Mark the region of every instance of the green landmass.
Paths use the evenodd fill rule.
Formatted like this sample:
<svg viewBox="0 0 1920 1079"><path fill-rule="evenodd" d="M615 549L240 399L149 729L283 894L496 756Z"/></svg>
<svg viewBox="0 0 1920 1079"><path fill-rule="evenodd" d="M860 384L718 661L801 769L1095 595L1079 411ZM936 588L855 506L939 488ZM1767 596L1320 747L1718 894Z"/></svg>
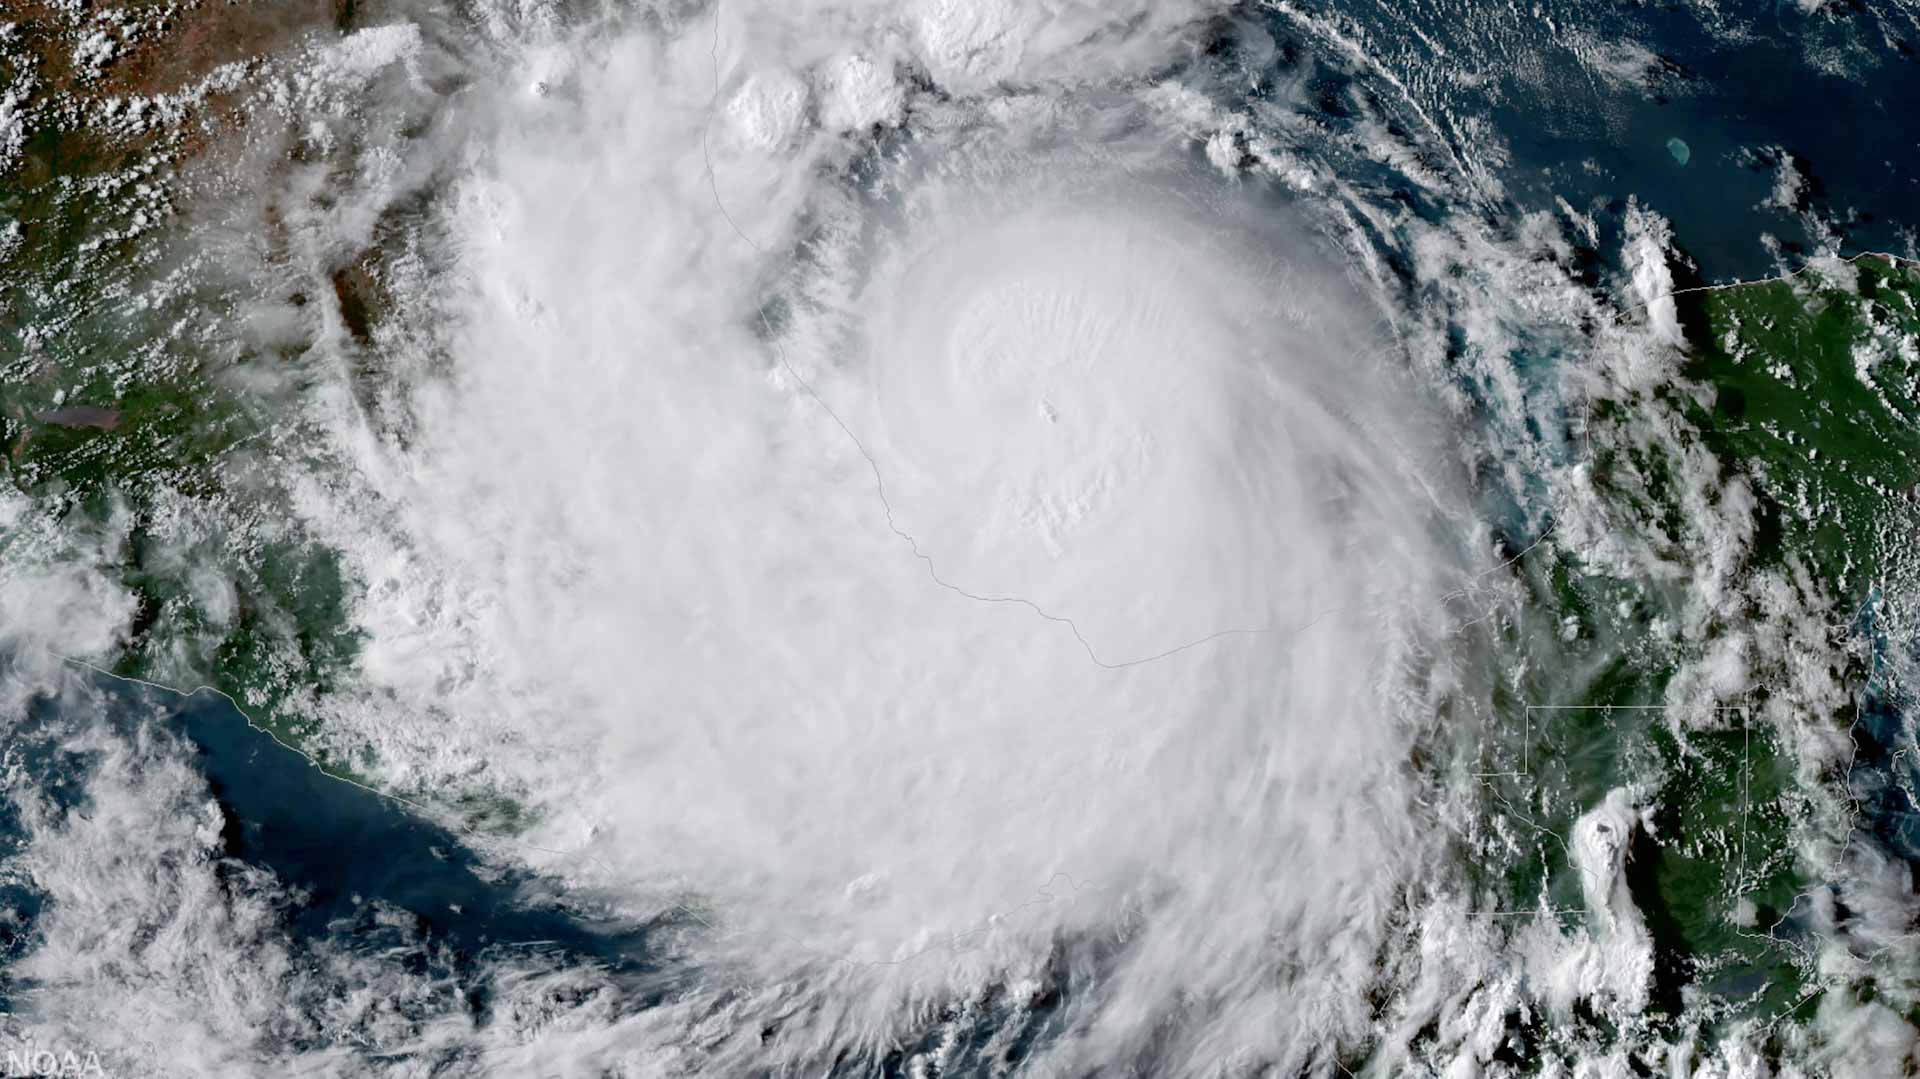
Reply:
<svg viewBox="0 0 1920 1079"><path fill-rule="evenodd" d="M1751 715L1770 695L1762 684L1712 729L1677 732L1660 707L1684 656L1656 643L1651 625L1681 602L1673 585L1619 580L1585 570L1576 559L1545 544L1518 564L1540 624L1516 627L1506 642L1518 654L1550 655L1552 663L1532 666L1495 701L1510 736L1482 766L1496 807L1530 844L1501 874L1500 891L1511 910L1579 910L1583 899L1565 842L1578 818L1616 786L1634 786L1653 809L1628 863L1629 885L1658 945L1654 1009L1680 1015L1682 989L1712 1001L1707 1013L1725 1021L1781 1015L1802 1005L1820 978L1787 918L1801 895L1819 883L1793 856L1794 827L1814 812L1775 733L1750 724ZM1920 268L1890 257L1868 256L1776 280L1686 292L1675 297L1688 347L1679 379L1652 392L1685 422L1677 445L1696 439L1719 463L1723 476L1746 476L1755 494L1755 536L1740 573L1804 569L1818 595L1841 611L1858 611L1906 568L1920 476ZM1652 534L1686 535L1675 443L1636 437L1634 403L1615 400L1594 404L1595 485ZM1871 671L1867 648L1841 658L1844 679L1864 694ZM1849 712L1805 719L1843 731L1853 719ZM1529 712L1526 703L1559 706Z"/></svg>
<svg viewBox="0 0 1920 1079"><path fill-rule="evenodd" d="M1920 267L1884 257L1866 256L1851 262L1851 273L1816 268L1789 279L1679 296L1692 356L1685 374L1715 390L1711 403L1687 402L1703 440L1723 461L1737 462L1765 494L1755 557L1767 559L1791 552L1803 553L1837 594L1860 601L1903 555L1905 534L1893 526L1909 519L1920 479Z"/></svg>
<svg viewBox="0 0 1920 1079"><path fill-rule="evenodd" d="M273 405L234 376L254 364L298 389L299 343L240 346L211 335L202 313L229 310L239 297L194 291L149 310L127 307L132 282L167 274L165 235L120 233L135 210L120 185L89 182L126 174L156 150L156 140L115 140L85 129L39 128L0 188L0 216L22 223L0 277L0 479L78 531L128 521L120 577L139 605L129 641L113 672L188 688L202 681L233 696L255 721L338 777L364 782L374 762L333 759L316 747L312 706L350 676L361 643L349 619L355 588L336 553L298 531L259 478L262 453L288 450ZM1635 847L1628 883L1661 949L1655 1003L1677 1016L1683 987L1697 987L1721 1004L1724 1018L1777 1014L1802 1000L1815 973L1796 944L1771 930L1812 882L1791 857L1793 827L1807 812L1778 738L1747 723L1677 737L1658 713L1678 658L1641 642L1659 608L1658 589L1588 573L1547 545L1518 564L1544 623L1512 631L1504 644L1518 654L1574 625L1551 671L1534 671L1501 688L1494 705L1510 736L1482 766L1502 775L1488 785L1526 848L1509 863L1486 871L1486 885L1511 910L1578 908L1583 898L1564 845L1575 821L1617 785L1647 783L1652 827ZM1745 572L1803 564L1833 600L1851 610L1901 566L1920 482L1920 268L1878 255L1781 280L1685 293L1675 298L1689 349L1679 385L1661 395L1725 469L1753 482L1758 529ZM376 251L333 270L330 294L289 300L333 303L356 346L355 396L370 414L377 412L374 340L385 310ZM1610 474L1631 468L1647 495L1634 509L1669 535L1684 531L1674 462L1642 447L1599 444L1593 461L1604 491ZM507 834L527 826L523 806L478 792L443 808L477 828ZM160 521L188 502L228 529L185 553ZM212 569L227 589L211 600L193 569ZM1600 403L1601 424L1631 422L1623 404ZM1528 712L1528 703L1564 706L1553 713Z"/></svg>

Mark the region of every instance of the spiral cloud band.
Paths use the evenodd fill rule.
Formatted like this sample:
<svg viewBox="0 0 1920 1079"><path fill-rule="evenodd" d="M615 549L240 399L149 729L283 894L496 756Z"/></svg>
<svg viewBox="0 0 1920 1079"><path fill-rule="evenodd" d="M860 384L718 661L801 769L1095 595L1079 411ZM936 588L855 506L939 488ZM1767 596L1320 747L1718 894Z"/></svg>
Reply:
<svg viewBox="0 0 1920 1079"><path fill-rule="evenodd" d="M1120 1061L1147 1051L1192 1001L1210 1002L1164 1051L1184 1069L1235 1051L1307 1061L1362 1033L1378 948L1434 879L1442 842L1412 815L1426 783L1408 757L1454 684L1451 593L1472 569L1433 410L1392 369L1384 333L1331 263L1311 219L1276 193L1235 187L1127 101L1067 93L999 114L954 108L892 156L860 160L802 118L806 84L763 72L704 87L701 56L641 38L585 58L539 57L544 74L465 186L455 232L453 375L418 391L419 440L402 451L371 449L361 471L395 515L386 540L364 539L368 679L384 703L367 736L423 788L485 776L535 807L534 857L628 912L688 922L688 954L764 988L727 1025L779 1027L770 1050L803 1061L844 1024L876 1043L940 1002L1057 977L1062 946L1090 987L1074 998L1063 1060ZM1056 136L1073 126L1110 134L1070 150ZM422 663L437 656L481 657L455 669Z"/></svg>
<svg viewBox="0 0 1920 1079"><path fill-rule="evenodd" d="M881 11L859 4L610 18L578 29L497 13L492 39L453 46L410 24L357 31L311 59L357 101L293 134L312 154L261 153L292 197L267 196L274 252L206 225L204 262L258 294L233 319L265 347L315 323L297 378L249 368L261 400L294 402L308 439L284 438L270 474L303 543L337 556L349 658L303 706L302 746L408 813L484 821L458 838L568 918L645 937L640 953L600 964L496 940L462 955L423 932L418 965L354 946L406 921L358 894L342 901L378 923L348 943L222 938L226 906L182 924L178 956L233 954L200 980L225 1009L178 994L121 1012L207 1018L201 1041L226 1045L275 997L221 980L339 953L302 993L405 1002L422 1019L379 1026L396 1059L449 1054L494 1074L776 1074L874 1069L911 1043L928 1059L1019 1060L1045 1074L1217 1074L1224 1063L1318 1073L1405 1041L1443 1007L1460 955L1487 955L1456 845L1489 664L1465 598L1491 567L1451 415L1410 367L1389 306L1343 270L1341 209L1193 137L1181 110L1202 107L1151 78L1197 34L1197 9L931 3ZM69 847L195 867L184 888L212 895L222 810L196 804L188 736L129 741L97 724L96 799L181 808L164 834L69 822L42 804L22 818L57 911L43 956L75 953L101 882L61 871ZM338 312L300 274L374 264L380 319L348 318L349 271L325 271ZM250 876L247 909L295 909L299 882ZM485 989L435 1012L442 960ZM87 1036L132 1057L155 1037L132 1027ZM301 1056L320 1034L237 1059ZM322 146L353 146L353 170L325 164Z"/></svg>

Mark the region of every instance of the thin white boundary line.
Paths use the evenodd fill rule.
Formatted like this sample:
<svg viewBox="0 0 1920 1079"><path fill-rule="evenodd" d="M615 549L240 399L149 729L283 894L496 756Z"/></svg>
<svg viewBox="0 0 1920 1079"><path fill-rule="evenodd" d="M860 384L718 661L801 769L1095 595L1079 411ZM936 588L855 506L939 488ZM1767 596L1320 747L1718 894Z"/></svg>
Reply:
<svg viewBox="0 0 1920 1079"><path fill-rule="evenodd" d="M849 424L811 383L793 367L763 307L756 315L778 367L796 383L845 436L866 463L889 530L907 545L914 556L923 563L930 579L940 587L969 600L986 605L1011 605L1027 608L1043 620L1065 626L1095 666L1111 671L1150 664L1225 638L1279 633L1288 638L1304 632L1338 609L1323 611L1290 628L1273 624L1220 629L1137 658L1111 661L1102 658L1075 619L1050 611L1032 599L1016 594L992 595L977 593L943 578L932 556L923 550L917 538L898 523L879 461ZM719 108L722 85L719 58L722 4L715 0L709 56L713 72L713 91L701 129L701 148L704 170L714 207L733 233L757 255L765 256L766 248L746 233L728 209L720 193L711 152L711 130Z"/></svg>
<svg viewBox="0 0 1920 1079"><path fill-rule="evenodd" d="M284 741L275 731L259 723L230 693L205 683L187 690L140 678L117 674L85 659L66 656L48 649L47 653L62 662L114 681L169 693L185 701L204 692L224 699L249 727L271 739L278 746L296 755L327 779L338 781L413 811L419 819L461 837L478 837L480 841L567 858L586 858L606 872L610 883L620 881L621 875L610 863L583 848L570 851L541 846L513 836L500 835L461 821L447 819L446 810L388 791L383 791L327 769L313 755ZM1057 870L1019 904L981 916L972 928L945 932L917 950L893 960L861 960L826 952L787 935L787 942L823 961L857 968L902 966L942 949L956 954L969 949L973 939L994 930L1002 920L1032 908L1056 902L1055 883L1065 880L1075 895L1086 890L1100 890L1103 886ZM662 908L662 915L682 914L712 932L720 928L686 903L674 903ZM1124 913L1137 916L1143 913L1138 907L1128 907ZM643 928L655 919L641 922Z"/></svg>
<svg viewBox="0 0 1920 1079"><path fill-rule="evenodd" d="M1645 311L1657 303L1682 296L1773 284L1790 284L1803 275L1814 274L1834 261L1850 267L1863 260L1879 259L1910 270L1920 268L1920 260L1886 251L1870 250L1843 257L1836 253L1805 258L1798 268L1767 276L1674 289L1647 299L1623 303L1618 308L1621 315ZM1591 468L1595 461L1592 444L1594 392L1584 384L1580 389L1582 401L1580 431L1584 459L1581 463ZM1595 289L1588 292L1601 294L1601 302L1612 303L1617 299L1607 294L1607 290Z"/></svg>
<svg viewBox="0 0 1920 1079"><path fill-rule="evenodd" d="M459 835L477 836L487 842L513 846L566 858L585 856L612 874L613 868L594 854L549 848L445 818L443 810L396 793L380 790L325 768L311 754L286 742L274 731L256 722L230 693L206 683L187 690L113 672L88 661L49 651L57 659L113 680L171 693L186 700L204 691L224 699L248 726L270 738L276 745L299 756L322 775L416 811L423 819ZM1072 619L1052 614L1022 596L995 597L972 594L939 578L930 557L921 552L914 537L896 526L877 463L845 422L791 366L771 334L771 328L763 311L759 317L774 345L778 363L849 437L871 468L890 528L910 545L914 554L926 563L929 574L938 585L982 603L1013 603L1027 606L1044 619L1066 625L1096 665L1113 670L1154 662L1227 636L1274 632L1275 627L1220 630L1147 657L1116 663L1103 662ZM763 249L738 226L721 201L709 149L710 129L719 104L720 80L718 53L720 34L720 3L713 5L713 41L709 51L714 70L714 92L701 133L703 159L716 207L739 237L757 252ZM1810 262L1795 270L1770 277L1677 289L1657 297L1621 308L1622 312L1639 310L1675 296L1790 280L1818 267ZM1055 873L1027 902L988 918L989 926L1003 916L1053 899L1050 888L1054 881L1065 878L1078 891L1085 887L1066 873ZM1564 710L1586 707L1601 709L1623 708L1663 709L1670 706L1526 706L1527 726L1523 743L1524 767L1530 767L1530 715L1533 710ZM1518 562L1552 535L1559 522L1553 521L1526 548L1475 578L1475 582ZM1886 252L1868 251L1839 260L1847 265L1866 258L1880 258L1902 265L1920 265L1920 261ZM1584 909L1468 912L1470 916L1503 917L1542 913L1589 913ZM842 957L835 961L861 965L881 966L905 963L941 946L936 943L901 960L864 963ZM1591 460L1591 394L1587 395L1582 434ZM1526 778L1531 772L1470 772L1473 778ZM667 911L677 910L703 925L713 928L699 913L681 904ZM1301 633L1335 611L1325 611L1287 633ZM958 951L957 941L985 930L970 930L950 935L949 947ZM1443 601L1470 595L1470 585L1444 594ZM1749 716L1746 781L1750 786L1750 720ZM1745 804L1743 799L1742 859L1744 873ZM1285 4L1269 4L1278 10L1287 11Z"/></svg>
<svg viewBox="0 0 1920 1079"><path fill-rule="evenodd" d="M1684 705L1543 705L1525 704L1523 708L1522 771L1473 772L1468 775L1484 781L1499 778L1534 779L1531 769L1531 714L1536 711L1664 711L1674 708L1688 708ZM1743 772L1750 786L1743 793L1741 808L1741 826L1742 859L1738 879L1744 880L1746 873L1744 855L1749 809L1751 764L1750 749L1751 705L1707 705L1711 712L1740 712L1747 735L1743 753ZM1537 832L1553 836L1567 853L1570 860L1574 858L1572 846L1565 836L1522 813L1489 782L1482 782L1507 815ZM1530 914L1593 914L1590 908L1553 908L1537 907L1524 910L1476 910L1467 912L1468 917L1518 917Z"/></svg>
<svg viewBox="0 0 1920 1079"><path fill-rule="evenodd" d="M1876 259L1909 271L1920 268L1920 259L1881 250L1867 250L1846 257L1835 252L1803 258L1799 267L1769 276L1675 289L1649 299L1620 306L1622 314L1647 310L1655 303L1679 296L1774 284L1792 284L1805 275L1815 276L1836 262L1851 267L1862 261ZM1821 876L1827 881L1837 880L1842 863L1857 837L1861 808L1852 783L1859 754L1857 733L1863 706L1856 700L1853 719L1847 726L1849 750L1839 789L1843 800L1848 806L1844 839L1839 845ZM1817 960L1810 950L1795 942L1770 934L1786 922L1803 900L1811 900L1812 890L1800 892L1764 934L1747 933L1743 927L1735 927L1738 934L1784 944L1798 953L1804 962L1818 974ZM1580 436L1584 452L1584 464L1591 467L1595 460L1592 447L1594 392L1583 386ZM1808 1001L1836 984L1814 977L1814 986L1760 1027L1767 1032ZM1891 951L1897 944L1920 935L1912 932L1900 935L1886 945L1859 958L1867 965ZM1750 726L1747 778L1751 783Z"/></svg>
<svg viewBox="0 0 1920 1079"><path fill-rule="evenodd" d="M1813 889L1801 891L1764 932L1753 932L1735 923L1734 935L1785 947L1794 952L1811 974L1808 989L1792 1002L1786 1004L1757 1028L1767 1033L1816 996L1846 982L1843 978L1823 978L1817 966L1817 956L1798 942L1772 934L1791 917L1802 901L1811 901ZM1743 713L1742 805L1739 890L1732 894L1743 899L1758 887L1745 884L1750 869L1746 846L1750 825L1752 765L1751 756L1752 712L1754 704L1706 706L1713 712L1738 711ZM1834 878L1857 833L1860 810L1858 798L1854 795L1851 776L1858 757L1857 729L1861 718L1861 706L1856 702L1854 718L1847 728L1850 749L1843 782L1844 800L1849 804L1845 837L1824 872L1826 879ZM1529 705L1523 707L1527 718L1534 711L1663 711L1687 705ZM1468 912L1474 917L1517 917L1533 914L1591 914L1582 908ZM1859 959L1868 965L1918 933L1907 933ZM1513 773L1482 773L1491 776L1505 776ZM1530 721L1527 730L1530 741Z"/></svg>

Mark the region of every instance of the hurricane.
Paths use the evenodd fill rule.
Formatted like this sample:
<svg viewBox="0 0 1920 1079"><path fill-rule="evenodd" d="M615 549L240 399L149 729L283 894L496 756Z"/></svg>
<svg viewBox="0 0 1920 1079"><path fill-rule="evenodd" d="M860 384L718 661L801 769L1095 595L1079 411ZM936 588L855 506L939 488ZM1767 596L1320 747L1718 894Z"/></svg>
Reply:
<svg viewBox="0 0 1920 1079"><path fill-rule="evenodd" d="M1908 626L1913 253L1897 202L1797 119L1752 120L1749 58L1767 17L1799 27L1792 63L1877 89L1912 13L1612 13L1564 3L1532 20L1440 5L813 0L797 5L393 1L310 12L32 13L0 28L21 77L0 87L5 325L19 328L0 423L0 1040L11 1074L1377 1076L1901 1074L1915 1053Z"/></svg>
<svg viewBox="0 0 1920 1079"><path fill-rule="evenodd" d="M513 126L463 202L455 375L421 405L419 442L383 464L409 570L372 583L379 621L369 655L399 703L463 716L459 735L438 735L431 766L450 773L481 761L539 808L531 840L635 914L700 922L695 956L781 991L734 1022L801 1010L729 1067L790 1053L797 1066L829 1030L849 1029L876 1047L956 998L1024 1013L1061 978L1088 988L1058 1019L1099 1045L1056 1050L1075 1069L1163 1053L1167 1068L1201 1070L1223 1047L1308 1064L1361 1027L1372 956L1446 846L1409 819L1424 785L1406 747L1443 738L1425 717L1475 679L1457 593L1479 565L1439 420L1384 363L1392 338L1327 255L1325 235L1280 192L1225 180L1159 132L1125 133L1137 105L1060 95L1041 117L953 117L954 134L902 152L862 187L817 172L845 150L770 144L759 73L717 106L696 97L664 132L623 130L624 102L660 93L672 62L633 49L573 69L578 116ZM639 177L629 213L578 215L580 178ZM421 685L417 653L456 654L435 633L482 644L492 662ZM1159 1049L1156 1030L1191 997L1220 1000L1222 1014ZM1064 126L1116 127L1095 154L1058 145ZM692 159L655 181L647 173L675 151ZM426 596L459 597L430 619ZM1303 990L1318 1014L1292 1018Z"/></svg>

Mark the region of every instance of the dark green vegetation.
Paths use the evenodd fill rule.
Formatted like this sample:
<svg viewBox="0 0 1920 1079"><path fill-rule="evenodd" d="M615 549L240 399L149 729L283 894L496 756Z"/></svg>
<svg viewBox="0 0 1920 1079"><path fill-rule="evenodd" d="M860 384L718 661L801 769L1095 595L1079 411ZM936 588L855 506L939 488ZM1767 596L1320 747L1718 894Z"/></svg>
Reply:
<svg viewBox="0 0 1920 1079"><path fill-rule="evenodd" d="M1852 628L1834 630L1856 644L1834 658L1855 703L1838 715L1805 717L1805 722L1848 730L1872 676L1872 651L1855 616L1879 595L1903 593L1910 573L1916 491L1920 493L1920 267L1906 261L1870 254L1847 263L1818 266L1786 280L1689 293L1678 298L1692 356L1684 375L1711 392L1685 401L1686 414L1717 459L1750 479L1758 496L1751 563L1758 568L1792 563L1806 569L1812 586ZM1784 848L1794 821L1812 810L1796 800L1785 762L1769 742L1766 755L1753 754L1746 859L1759 926L1781 922L1780 936L1791 936L1795 882ZM1755 963L1751 936L1729 942L1728 952L1740 958L1719 972L1723 984L1741 985L1740 962ZM1660 894L1685 902L1685 854L1660 859L1673 883L1661 882ZM1770 1013L1794 1000L1768 984L1762 997ZM1767 851L1771 861L1755 862L1755 851Z"/></svg>
<svg viewBox="0 0 1920 1079"><path fill-rule="evenodd" d="M1576 822L1615 786L1629 786L1643 807L1645 826L1637 835L1626 865L1629 889L1657 946L1653 1002L1655 1013L1674 1018L1705 1003L1716 1018L1778 1014L1803 998L1811 972L1789 914L1807 883L1792 853L1792 824L1806 813L1781 746L1766 729L1753 727L1746 709L1725 713L1720 729L1676 733L1662 708L1589 706L1514 715L1531 737L1522 773L1485 779L1509 828L1522 838L1526 853L1508 864L1502 883L1509 911L1552 908L1567 929L1590 922L1571 848ZM1686 987L1705 992L1706 1000L1682 1000Z"/></svg>
<svg viewBox="0 0 1920 1079"><path fill-rule="evenodd" d="M1718 1001L1767 1017L1790 1007L1803 995L1806 971L1786 918L1803 887L1788 841L1796 803L1790 772L1775 740L1742 711L1739 730L1689 734L1683 745L1664 729L1650 731L1649 748L1672 765L1668 778L1628 861L1628 882L1657 946L1656 986L1677 1007L1680 986L1693 982Z"/></svg>
<svg viewBox="0 0 1920 1079"><path fill-rule="evenodd" d="M247 339L226 316L262 298L185 272L167 235L165 189L180 157L194 154L213 127L122 134L87 126L83 109L74 121L39 125L0 190L0 213L23 223L0 271L0 469L3 479L73 531L112 534L121 581L138 600L131 634L114 670L186 688L204 682L231 694L254 719L343 778L370 771L370 762L324 755L314 737L315 706L349 682L359 644L349 616L356 587L337 554L299 530L272 478L280 460L304 452L296 413L309 315L326 307L347 336L352 396L369 418L383 413L379 334L393 297L383 291L381 244L308 273L271 300L284 332ZM1660 948L1654 998L1660 1015L1678 1016L1686 986L1720 1002L1723 1016L1775 1015L1801 1000L1812 975L1790 914L1809 881L1791 855L1795 825L1805 817L1779 740L1739 722L1681 734L1659 708L1681 657L1648 642L1650 622L1675 606L1674 587L1587 576L1547 546L1521 562L1546 623L1505 643L1535 669L1503 690L1497 710L1516 735L1488 762L1492 806L1514 838L1510 860L1486 867L1486 890L1508 911L1579 908L1584 901L1566 846L1576 820L1617 786L1634 785L1649 814L1629 867L1629 888ZM1900 556L1920 471L1920 272L1872 257L1787 281L1687 293L1677 299L1689 346L1681 385L1658 392L1724 472L1754 482L1758 529L1745 572L1803 564L1838 603L1857 605ZM1689 531L1679 489L1690 480L1665 445L1595 445L1600 490L1636 500L1629 515L1672 538ZM15 53L41 55L35 101L136 92L206 73L187 48L176 72L134 49L90 82L54 64L65 52L35 28ZM284 6L290 23L261 26L253 47L284 41L292 26L345 25L362 12L353 2ZM478 793L445 808L475 827L511 833L526 824L516 803ZM284 269L284 235L272 209L248 237L271 249L262 262ZM192 285L150 308L129 302L175 276ZM239 34L203 57L243 55L244 23L205 34ZM1631 429L1630 405L1601 403L1600 421Z"/></svg>
<svg viewBox="0 0 1920 1079"><path fill-rule="evenodd" d="M1584 904L1567 845L1576 820L1618 786L1630 787L1648 815L1628 863L1629 886L1657 944L1654 1011L1672 1016L1689 1009L1681 992L1704 993L1713 1015L1771 1017L1799 1008L1816 983L1801 894L1821 883L1794 855L1796 831L1816 813L1775 730L1749 725L1780 672L1762 670L1739 708L1705 724L1675 722L1663 707L1670 684L1693 654L1654 628L1685 602L1683 584L1623 581L1597 575L1543 546L1521 564L1541 620L1509 643L1537 660L1499 704L1512 738L1484 767L1491 797L1524 852L1508 866L1497 887L1509 909L1579 910ZM1687 292L1676 297L1688 347L1680 380L1651 390L1651 408L1620 399L1595 403L1592 448L1596 487L1673 559L1685 565L1702 551L1664 545L1703 535L1683 500L1690 495L1718 506L1737 475L1752 484L1754 535L1735 580L1773 571L1805 582L1806 602L1831 604L1838 628L1802 627L1805 641L1845 640L1845 618L1905 571L1920 473L1920 268L1870 255L1782 280ZM1843 684L1865 691L1868 650L1843 648L1828 657ZM1748 600L1730 623L1709 629L1708 641L1766 615ZM1850 709L1801 721L1841 732L1853 721ZM1702 492L1700 462L1681 459L1704 448L1719 482ZM1573 912L1560 917L1569 928L1586 920Z"/></svg>
<svg viewBox="0 0 1920 1079"><path fill-rule="evenodd" d="M335 554L298 532L269 474L274 456L301 451L280 407L302 381L297 340L234 334L232 318L249 297L196 271L173 210L183 177L246 119L220 68L280 49L301 34L346 29L355 9L329 0L263 5L127 3L106 11L29 2L7 13L16 26L0 52L0 91L15 90L29 134L17 158L0 162L0 481L26 496L69 535L95 537L137 604L131 635L113 665L115 672L187 688L204 682L230 693L254 719L297 747L312 720L310 703L333 687L353 660L357 642L346 621L351 591ZM162 93L185 93L191 104L162 123L155 108L139 123L125 123L125 101ZM108 61L79 67L74 42L98 30L115 43ZM325 768L350 775L350 761L326 760Z"/></svg>
<svg viewBox="0 0 1920 1079"><path fill-rule="evenodd" d="M1737 462L1765 494L1755 558L1776 558L1785 551L1802 552L1837 594L1858 604L1906 544L1904 531L1892 527L1908 520L1920 477L1920 268L1870 255L1850 264L1858 284L1833 271L1812 270L1793 279L1680 296L1694 357L1685 374L1713 388L1711 405L1688 402L1705 444L1723 461Z"/></svg>

